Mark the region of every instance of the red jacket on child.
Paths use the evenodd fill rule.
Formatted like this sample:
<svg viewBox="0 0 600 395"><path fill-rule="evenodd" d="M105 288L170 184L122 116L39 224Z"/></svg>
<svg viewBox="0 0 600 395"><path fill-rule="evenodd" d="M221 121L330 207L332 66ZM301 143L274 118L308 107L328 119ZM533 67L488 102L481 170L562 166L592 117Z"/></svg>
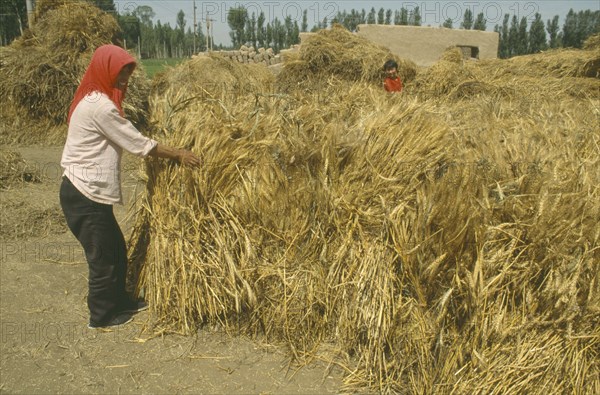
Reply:
<svg viewBox="0 0 600 395"><path fill-rule="evenodd" d="M384 81L384 87L387 92L401 92L403 88L402 82L401 81L399 76L394 79L387 77L386 77Z"/></svg>

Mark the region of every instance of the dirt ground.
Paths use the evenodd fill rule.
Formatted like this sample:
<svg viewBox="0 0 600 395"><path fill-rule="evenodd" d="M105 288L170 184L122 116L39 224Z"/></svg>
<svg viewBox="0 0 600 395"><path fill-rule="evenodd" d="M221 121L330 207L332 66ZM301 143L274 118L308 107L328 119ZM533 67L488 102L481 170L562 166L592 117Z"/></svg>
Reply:
<svg viewBox="0 0 600 395"><path fill-rule="evenodd" d="M86 303L87 283L87 266L81 248L64 223L58 200L61 171L59 164L62 146L0 147L0 150L17 151L40 177L40 182L22 182L0 192L0 393L194 393L217 394L322 394L339 392L341 385L341 372L318 361L298 369L290 361L285 349L246 338L232 337L218 331L203 330L193 336L172 335L152 336L143 330L149 323L149 312L139 313L131 324L110 332L87 329L88 315ZM126 156L124 182L126 200L135 199L137 181L134 175L139 159ZM115 206L115 212L127 237L128 230L127 203L123 206Z"/></svg>

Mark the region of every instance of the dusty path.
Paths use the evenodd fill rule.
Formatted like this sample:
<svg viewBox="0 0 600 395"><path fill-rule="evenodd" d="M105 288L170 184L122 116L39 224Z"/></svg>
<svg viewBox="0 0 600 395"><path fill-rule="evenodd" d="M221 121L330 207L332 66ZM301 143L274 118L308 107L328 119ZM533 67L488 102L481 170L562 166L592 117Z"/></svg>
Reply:
<svg viewBox="0 0 600 395"><path fill-rule="evenodd" d="M338 392L341 381L340 371L329 371L324 364L318 362L296 371L289 369L289 359L283 349L240 337L232 338L220 332L202 331L195 336L168 335L150 338L143 330L148 320L147 312L139 314L132 323L119 330L104 333L87 329L87 310L85 302L87 287L87 267L81 249L64 224L57 197L60 177L59 159L62 147L0 147L0 150L18 151L28 163L42 175L41 183L26 183L0 192L0 393L195 393L218 394L321 394ZM125 178L126 195L130 200L135 190L135 178L129 174ZM121 223L126 223L126 205L114 210ZM134 169L136 158L129 158L127 169Z"/></svg>

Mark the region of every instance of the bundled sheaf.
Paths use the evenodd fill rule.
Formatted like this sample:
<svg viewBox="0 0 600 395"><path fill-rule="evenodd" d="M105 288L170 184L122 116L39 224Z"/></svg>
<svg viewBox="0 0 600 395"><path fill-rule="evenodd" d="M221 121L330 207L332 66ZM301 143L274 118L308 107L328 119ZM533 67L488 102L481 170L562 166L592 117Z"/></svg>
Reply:
<svg viewBox="0 0 600 395"><path fill-rule="evenodd" d="M414 85L408 89L423 98L435 98L452 101L480 96L501 96L505 100L529 101L536 100L553 91L558 91L572 97L593 99L598 97L600 70L600 56L596 50L561 49L539 54L522 56L500 61L496 59L489 59L475 62L461 59L459 51L455 48L449 48L435 64L417 75Z"/></svg>
<svg viewBox="0 0 600 395"><path fill-rule="evenodd" d="M396 60L398 64L398 74L405 83L411 81L416 76L416 65L412 61L395 56L386 48L375 44L364 38L350 32L340 25L334 25L330 30L321 30L301 46L298 56L293 56L284 63L283 69L278 77L278 85L279 89L287 92L299 89L306 91L317 92L332 78L341 80L346 84L361 81L380 86L383 76L383 64L390 59Z"/></svg>
<svg viewBox="0 0 600 395"><path fill-rule="evenodd" d="M40 2L35 26L7 47L0 48L0 95L6 99L6 106L2 106L1 141L5 143L24 142L54 142L59 143L64 140L66 119L72 98L96 48L105 44L117 43L120 29L114 17L85 2L70 1L63 4L58 2ZM146 119L148 84L147 79L141 68L132 78L124 105L126 113L131 120L139 126L143 125Z"/></svg>
<svg viewBox="0 0 600 395"><path fill-rule="evenodd" d="M38 182L42 180L38 170L26 162L17 151L3 150L0 153L0 190L10 189L12 186L21 184L25 182Z"/></svg>
<svg viewBox="0 0 600 395"><path fill-rule="evenodd" d="M391 95L360 77L328 75L318 91L292 88L263 74L264 70L209 57L184 63L161 77L150 98L153 125L166 143L189 148L203 156L202 168L194 170L155 160L147 162L147 186L131 241L133 279L150 303L156 331L192 332L206 324L220 324L229 331L248 333L287 345L295 361L325 357L344 370L347 390L367 389L387 393L600 393L600 213L600 143L598 79L550 65L563 50L519 59L470 62L447 55L438 66L422 70L401 95ZM575 71L596 54L575 50L571 63ZM444 68L454 68L449 83L441 80ZM326 59L335 51L325 48L313 58ZM287 90L273 92L273 83Z"/></svg>

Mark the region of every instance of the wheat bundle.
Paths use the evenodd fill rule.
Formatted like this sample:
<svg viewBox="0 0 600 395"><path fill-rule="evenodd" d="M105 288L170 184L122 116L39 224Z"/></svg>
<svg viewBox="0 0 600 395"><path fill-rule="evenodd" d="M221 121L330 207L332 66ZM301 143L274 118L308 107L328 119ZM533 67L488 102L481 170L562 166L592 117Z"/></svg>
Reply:
<svg viewBox="0 0 600 395"><path fill-rule="evenodd" d="M50 11L65 5L74 2L71 0L36 0L35 5L34 15L36 20L40 20L44 14ZM79 0L74 0L77 1Z"/></svg>
<svg viewBox="0 0 600 395"><path fill-rule="evenodd" d="M550 50L537 54L518 56L501 61L497 60L485 60L480 62L480 67L482 71L497 77L503 76L507 77L511 76L516 77L527 76L537 78L544 76L557 78L572 77L583 77L600 78L600 54L592 48L588 50L570 49L560 49Z"/></svg>
<svg viewBox="0 0 600 395"><path fill-rule="evenodd" d="M565 94L578 98L597 99L600 83L597 67L600 61L596 52L592 50L554 50L539 54L516 57L506 60L497 59L474 62L464 62L459 57L459 51L455 48L448 48L436 64L418 74L414 85L408 87L409 92L416 94L425 99L437 97L442 99L455 100L478 98L482 96L495 97L519 101L528 108L527 102L536 102L545 101L549 95L554 97Z"/></svg>
<svg viewBox="0 0 600 395"><path fill-rule="evenodd" d="M440 60L424 72L418 75L415 82L415 88L423 97L445 97L449 95L456 89L460 89L460 86L466 83L473 83L474 78L471 72L467 69L463 63L455 63L454 61Z"/></svg>
<svg viewBox="0 0 600 395"><path fill-rule="evenodd" d="M330 30L321 30L301 46L298 58L286 59L282 70L278 77L278 85L280 89L288 91L298 87L305 89L310 88L314 91L318 91L323 83L332 76L336 77L347 82L368 82L379 85L383 78L383 65L386 60L393 59L398 63L398 74L404 83L412 81L416 74L416 66L412 61L401 59L393 54L386 48L375 44L350 32L340 25L334 25Z"/></svg>
<svg viewBox="0 0 600 395"><path fill-rule="evenodd" d="M27 163L18 152L7 150L0 150L0 190L4 189L8 189L17 183L17 185L23 182L39 182L41 179L39 172Z"/></svg>
<svg viewBox="0 0 600 395"><path fill-rule="evenodd" d="M289 95L271 91L252 68L209 58L183 64L163 76L151 97L152 120L166 143L190 148L203 155L204 165L197 171L158 161L147 162L147 189L131 239L134 279L149 301L157 329L188 333L207 323L285 343L296 360L313 357L326 347L334 354L324 355L346 369L347 390L368 389L383 392L434 393L594 393L600 391L600 224L600 138L598 116L597 79L579 76L563 77L533 76L527 71L507 77L511 61L460 63L442 60L444 67L458 67L451 86L436 87L434 76L443 76L443 69L423 70L422 83L410 88L419 95L390 95L366 82L350 84L335 76L327 76L320 92ZM466 81L475 81L473 92L455 96ZM231 96L222 81L228 81L237 94Z"/></svg>
<svg viewBox="0 0 600 395"><path fill-rule="evenodd" d="M588 37L584 42L583 45L583 49L586 50L597 50L600 46L600 33L598 33Z"/></svg>
<svg viewBox="0 0 600 395"><path fill-rule="evenodd" d="M256 93L273 93L273 75L267 68L259 64L244 65L215 54L204 57L197 57L183 63L179 67L167 69L154 77L151 95L156 98L164 94L168 96L173 93L173 88L190 96L209 97L223 99L233 99ZM190 80L191 74L194 80Z"/></svg>
<svg viewBox="0 0 600 395"><path fill-rule="evenodd" d="M59 143L64 139L66 118L73 95L94 51L98 46L114 42L120 30L114 17L85 2L68 2L40 14L40 18L33 29L7 47L0 49L0 94L8 99L9 106L5 106L2 110L1 140L5 143L24 142L32 143L41 141ZM146 118L148 83L141 67L132 77L124 105L127 116L140 127Z"/></svg>

